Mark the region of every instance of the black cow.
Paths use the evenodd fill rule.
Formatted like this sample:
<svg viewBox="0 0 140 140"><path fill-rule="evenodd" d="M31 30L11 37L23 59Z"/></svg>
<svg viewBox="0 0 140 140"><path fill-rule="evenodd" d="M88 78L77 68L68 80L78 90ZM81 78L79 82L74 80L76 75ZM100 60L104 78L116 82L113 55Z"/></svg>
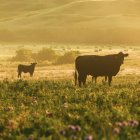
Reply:
<svg viewBox="0 0 140 140"><path fill-rule="evenodd" d="M90 55L78 56L75 61L75 85L77 84L77 73L76 71L78 71L78 80L80 88L81 86L81 82L82 82L84 86L86 81L87 75L95 76L93 77L103 76L107 76L108 78L108 82L110 86L112 80L112 76L116 76L120 69L121 64L123 64L124 58L128 56L128 54L124 54L121 52L117 54L107 55L106 56Z"/></svg>
<svg viewBox="0 0 140 140"><path fill-rule="evenodd" d="M23 65L19 64L18 67L18 79L20 77L21 79L21 74L22 72L26 73L29 72L31 77L32 76L33 76L34 71L35 67L35 65L38 63L31 63L31 65Z"/></svg>

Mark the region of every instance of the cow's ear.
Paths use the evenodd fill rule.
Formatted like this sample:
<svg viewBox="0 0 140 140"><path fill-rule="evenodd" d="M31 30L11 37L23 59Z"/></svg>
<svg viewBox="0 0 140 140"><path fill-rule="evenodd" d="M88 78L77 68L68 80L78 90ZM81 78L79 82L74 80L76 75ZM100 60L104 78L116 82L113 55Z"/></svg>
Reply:
<svg viewBox="0 0 140 140"><path fill-rule="evenodd" d="M123 55L125 56L123 57L126 57L130 54L127 53Z"/></svg>

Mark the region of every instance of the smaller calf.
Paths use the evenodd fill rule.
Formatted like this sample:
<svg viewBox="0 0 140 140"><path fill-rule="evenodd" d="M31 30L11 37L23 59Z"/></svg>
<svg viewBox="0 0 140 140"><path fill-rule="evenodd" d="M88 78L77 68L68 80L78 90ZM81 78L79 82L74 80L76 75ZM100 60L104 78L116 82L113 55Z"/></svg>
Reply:
<svg viewBox="0 0 140 140"><path fill-rule="evenodd" d="M21 74L22 72L27 73L29 72L31 77L32 77L34 72L35 66L37 63L31 63L31 65L25 65L19 64L18 67L18 79L20 77L21 79Z"/></svg>

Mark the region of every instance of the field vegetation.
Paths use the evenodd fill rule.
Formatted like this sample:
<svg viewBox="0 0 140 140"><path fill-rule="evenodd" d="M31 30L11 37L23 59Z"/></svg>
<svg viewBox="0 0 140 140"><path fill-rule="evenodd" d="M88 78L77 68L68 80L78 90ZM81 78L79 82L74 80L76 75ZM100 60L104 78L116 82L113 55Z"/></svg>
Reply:
<svg viewBox="0 0 140 140"><path fill-rule="evenodd" d="M139 126L140 119L139 114L140 116L140 82L139 80L140 76L118 76L115 80L115 82L110 88L104 81L100 82L96 85L90 82L89 81L86 88L81 88L75 87L73 82L70 80L28 80L16 80L12 81L4 80L0 82L0 86L1 90L0 95L1 100L0 103L0 135L1 139L8 139L12 140L19 139L31 139L29 140L38 139L45 140L46 138L51 140L66 139L85 139L86 137L95 139L132 140L138 140L140 136L140 124Z"/></svg>
<svg viewBox="0 0 140 140"><path fill-rule="evenodd" d="M139 46L132 46L118 45L114 46L108 45L82 45L60 44L48 44L44 45L24 44L25 45L14 44L8 45L10 44L1 44L0 47L0 79L8 78L10 81L11 77L13 79L17 79L17 68L18 64L24 64L28 65L33 62L37 62L38 63L35 69L34 77L32 78L36 79L45 78L51 79L53 78L57 79L66 77L69 79L73 79L73 75L75 67L74 62L76 56L81 55L93 54L98 55L103 55L117 53L121 51L127 53L125 52L129 53L129 57L125 59L124 63L121 67L121 69L118 75L139 75L140 73L140 66L139 62L140 56L140 51ZM24 72L22 78L29 79L29 74L24 74Z"/></svg>
<svg viewBox="0 0 140 140"><path fill-rule="evenodd" d="M26 0L22 1L16 0L0 0L0 90L0 140L69 140L73 139L82 140L140 140L140 46L140 2L137 0L35 0ZM115 54L121 52L129 54L116 77L113 77L112 85L110 86L104 81L104 77L98 77L96 86L91 80L91 76L88 76L86 86L80 88L74 85L75 58L79 55L100 55ZM19 64L29 65L34 62L38 62L37 63L33 77L30 77L29 73L22 73L21 79L18 79L17 68Z"/></svg>
<svg viewBox="0 0 140 140"><path fill-rule="evenodd" d="M48 139L58 140L65 139L84 139L119 140L138 140L140 136L140 124L139 126L140 118L140 102L139 104L140 96L140 62L139 64L140 56L140 50L138 46L127 46L95 45L91 46L83 45L54 45L53 48L51 44L45 47L35 46L20 45L25 47L18 48L19 45L15 45L14 51L10 53L8 45L4 49L6 53L1 56L0 63L1 63L0 72L0 114L0 139L13 140L28 139L32 140L39 139L43 140L47 138ZM69 55L75 52L79 52L80 55L87 54L95 54L102 55L116 53L121 51L129 53L129 57L125 60L118 75L114 78L111 87L109 87L102 77L99 77L96 85L91 82L91 77L88 77L86 87L79 88L74 86L74 79L73 75L74 71L74 61L68 61L64 58L74 58ZM36 56L42 56L40 61L38 58L38 63L35 70L34 77L30 79L29 74L23 74L21 80L17 78L17 66L19 63L26 64L35 61L33 53ZM58 58L59 62L63 62L61 63L54 63L54 58ZM57 55L51 59L50 54ZM28 60L24 59L28 57ZM66 63L63 63L64 59ZM49 52L47 56L47 51ZM46 53L46 55L42 54ZM14 61L19 60L21 61Z"/></svg>
<svg viewBox="0 0 140 140"><path fill-rule="evenodd" d="M28 49L23 48L21 49L20 49L16 51L16 55L10 59L12 60L10 61L24 62L35 61L41 63L45 61L51 62L49 63L52 64L70 64L74 63L75 59L79 54L80 56L80 52L78 51L70 51L66 52L62 55L60 55L56 54L55 50L54 50L50 48L42 48L39 52L35 53L32 53L32 51Z"/></svg>

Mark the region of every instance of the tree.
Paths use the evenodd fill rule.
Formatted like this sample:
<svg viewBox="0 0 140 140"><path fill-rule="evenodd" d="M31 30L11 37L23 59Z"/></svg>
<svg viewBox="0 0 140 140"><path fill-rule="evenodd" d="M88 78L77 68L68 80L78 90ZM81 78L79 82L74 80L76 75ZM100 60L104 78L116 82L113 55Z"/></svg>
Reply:
<svg viewBox="0 0 140 140"><path fill-rule="evenodd" d="M31 55L32 57L32 51L28 49L22 48L16 51L16 56L11 59L14 61L28 61L32 60Z"/></svg>
<svg viewBox="0 0 140 140"><path fill-rule="evenodd" d="M77 56L81 53L77 51L68 51L70 52L66 52L63 56L59 56L56 62L56 64L70 64L74 63L76 56Z"/></svg>
<svg viewBox="0 0 140 140"><path fill-rule="evenodd" d="M43 48L43 49L39 51L36 55L36 59L39 61L45 61L46 60L51 61L55 60L57 55L56 55L55 51L50 48Z"/></svg>

